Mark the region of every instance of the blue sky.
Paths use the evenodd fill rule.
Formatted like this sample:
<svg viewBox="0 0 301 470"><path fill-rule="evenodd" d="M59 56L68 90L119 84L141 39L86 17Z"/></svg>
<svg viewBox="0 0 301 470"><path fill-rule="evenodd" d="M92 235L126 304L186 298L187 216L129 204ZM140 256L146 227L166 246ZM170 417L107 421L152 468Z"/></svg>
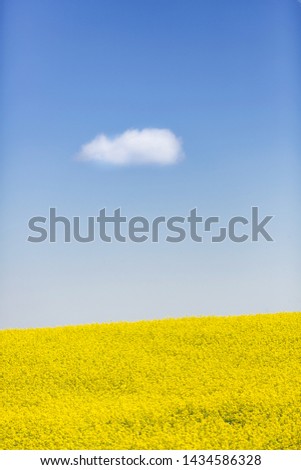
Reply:
<svg viewBox="0 0 301 470"><path fill-rule="evenodd" d="M2 46L3 157L1 163L1 311L0 328L44 326L212 314L217 315L300 310L300 189L300 88L301 4L293 0L254 0L247 2L236 0L165 0L91 0L87 1L53 0L7 0L4 4L2 19ZM106 244L97 241L93 244L29 243L27 221L35 215L47 216L49 207L56 207L61 216L80 216L84 221L104 207L110 212L119 207L128 216L187 215L194 206L202 216L220 215L225 220L234 215L249 216L251 206L259 206L261 213L275 215L271 227L275 242L206 244L184 243ZM174 165L108 166L78 160L76 156L83 145L102 133L110 137L132 129L169 129L182 140L185 158Z"/></svg>

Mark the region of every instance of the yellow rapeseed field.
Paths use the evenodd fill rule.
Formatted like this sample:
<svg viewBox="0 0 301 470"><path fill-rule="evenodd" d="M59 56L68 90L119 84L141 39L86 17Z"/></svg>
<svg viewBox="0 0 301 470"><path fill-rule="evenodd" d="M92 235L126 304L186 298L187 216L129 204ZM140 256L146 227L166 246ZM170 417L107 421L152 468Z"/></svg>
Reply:
<svg viewBox="0 0 301 470"><path fill-rule="evenodd" d="M301 313L278 313L252 316L184 318L130 323L126 322L25 330L5 330L0 332L1 350L1 413L0 440L2 449L301 449Z"/></svg>

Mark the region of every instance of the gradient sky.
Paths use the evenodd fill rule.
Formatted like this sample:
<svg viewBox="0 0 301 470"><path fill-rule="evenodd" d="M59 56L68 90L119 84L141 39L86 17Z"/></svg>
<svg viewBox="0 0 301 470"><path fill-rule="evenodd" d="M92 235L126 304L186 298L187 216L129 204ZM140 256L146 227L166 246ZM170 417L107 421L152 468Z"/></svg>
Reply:
<svg viewBox="0 0 301 470"><path fill-rule="evenodd" d="M301 293L300 238L300 102L301 5L295 0L189 0L42 0L6 0L2 10L1 82L3 110L1 177L1 241L0 328L47 326L199 315L219 315L300 310ZM275 242L203 244L187 241L177 244L126 243L56 244L28 242L28 219L37 215L47 216L49 207L56 207L60 215L85 219L104 207L110 212L119 207L126 216L143 215L151 219L157 216L187 215L194 206L203 217L219 215L224 220L235 215L249 216L251 206L259 206L261 215L275 215L270 227ZM182 139L186 158L173 166L151 166L105 167L75 159L80 147L101 132L111 136L135 128L168 128Z"/></svg>

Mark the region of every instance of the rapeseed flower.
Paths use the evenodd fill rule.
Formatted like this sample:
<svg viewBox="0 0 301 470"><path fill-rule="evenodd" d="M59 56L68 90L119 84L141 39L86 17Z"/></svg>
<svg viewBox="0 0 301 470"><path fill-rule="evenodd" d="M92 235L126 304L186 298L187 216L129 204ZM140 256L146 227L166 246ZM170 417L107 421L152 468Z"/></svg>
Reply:
<svg viewBox="0 0 301 470"><path fill-rule="evenodd" d="M279 314L171 319L130 323L125 322L24 330L5 330L0 332L1 352L1 381L0 398L1 408L0 445L2 449L273 449L301 449L301 313L280 313Z"/></svg>

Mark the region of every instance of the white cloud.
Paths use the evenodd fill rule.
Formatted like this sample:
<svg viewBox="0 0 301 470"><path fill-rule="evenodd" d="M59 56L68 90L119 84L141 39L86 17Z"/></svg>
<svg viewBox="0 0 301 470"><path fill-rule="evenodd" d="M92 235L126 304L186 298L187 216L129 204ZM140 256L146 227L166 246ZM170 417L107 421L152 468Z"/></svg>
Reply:
<svg viewBox="0 0 301 470"><path fill-rule="evenodd" d="M96 136L93 140L82 146L79 156L81 160L92 161L119 166L126 165L152 164L163 165L169 165L177 163L184 155L182 148L181 140L171 131L167 129L146 128L141 130L133 129L127 130L123 133L112 138L102 134Z"/></svg>

